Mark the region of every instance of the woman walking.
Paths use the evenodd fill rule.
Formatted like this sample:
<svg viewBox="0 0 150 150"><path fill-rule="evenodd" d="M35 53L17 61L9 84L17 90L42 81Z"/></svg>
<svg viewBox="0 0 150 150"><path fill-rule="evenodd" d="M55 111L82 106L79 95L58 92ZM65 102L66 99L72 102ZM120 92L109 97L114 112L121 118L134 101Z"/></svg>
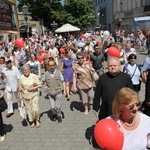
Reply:
<svg viewBox="0 0 150 150"><path fill-rule="evenodd" d="M26 64L23 67L23 75L21 76L19 80L20 86L19 85L20 95L20 100L23 100L25 104L29 120L29 121L31 125L31 127L34 127L36 124L36 127L40 127L39 114L39 104L38 100L39 100L38 92L38 88L42 87L41 86L41 83L38 77L37 76L37 75L30 73L30 66Z"/></svg>

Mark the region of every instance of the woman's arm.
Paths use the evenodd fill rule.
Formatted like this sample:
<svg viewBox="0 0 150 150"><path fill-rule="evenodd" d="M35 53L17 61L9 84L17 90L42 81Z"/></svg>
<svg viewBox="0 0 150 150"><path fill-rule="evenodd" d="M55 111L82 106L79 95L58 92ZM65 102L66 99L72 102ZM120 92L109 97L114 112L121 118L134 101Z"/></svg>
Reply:
<svg viewBox="0 0 150 150"><path fill-rule="evenodd" d="M63 71L64 65L63 61L61 61L60 70L61 73Z"/></svg>
<svg viewBox="0 0 150 150"><path fill-rule="evenodd" d="M4 93L2 91L0 94L0 99L4 97Z"/></svg>
<svg viewBox="0 0 150 150"><path fill-rule="evenodd" d="M39 75L38 74L40 80L41 78L41 63L39 61L38 66L38 73Z"/></svg>

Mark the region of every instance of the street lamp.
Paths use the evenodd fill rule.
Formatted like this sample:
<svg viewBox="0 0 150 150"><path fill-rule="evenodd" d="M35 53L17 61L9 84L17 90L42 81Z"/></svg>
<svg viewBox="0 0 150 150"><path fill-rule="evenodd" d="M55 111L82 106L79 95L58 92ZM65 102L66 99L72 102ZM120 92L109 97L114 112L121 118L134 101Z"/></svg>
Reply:
<svg viewBox="0 0 150 150"><path fill-rule="evenodd" d="M28 6L24 4L22 8L24 16L24 18L26 22L26 26L27 38L29 37L28 32L28 27L27 23L28 17Z"/></svg>

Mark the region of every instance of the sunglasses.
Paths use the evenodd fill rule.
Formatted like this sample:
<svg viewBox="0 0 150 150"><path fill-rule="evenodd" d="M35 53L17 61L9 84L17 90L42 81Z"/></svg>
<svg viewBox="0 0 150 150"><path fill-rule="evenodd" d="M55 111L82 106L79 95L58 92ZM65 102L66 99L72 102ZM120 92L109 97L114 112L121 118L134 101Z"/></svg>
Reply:
<svg viewBox="0 0 150 150"><path fill-rule="evenodd" d="M129 110L133 110L135 106L138 108L140 108L141 104L141 102L137 103L135 103L129 106L128 105Z"/></svg>
<svg viewBox="0 0 150 150"><path fill-rule="evenodd" d="M132 59L131 57L131 61L133 59L137 59L133 57Z"/></svg>
<svg viewBox="0 0 150 150"><path fill-rule="evenodd" d="M84 59L84 57L79 57L76 59L80 59L78 60L83 59Z"/></svg>

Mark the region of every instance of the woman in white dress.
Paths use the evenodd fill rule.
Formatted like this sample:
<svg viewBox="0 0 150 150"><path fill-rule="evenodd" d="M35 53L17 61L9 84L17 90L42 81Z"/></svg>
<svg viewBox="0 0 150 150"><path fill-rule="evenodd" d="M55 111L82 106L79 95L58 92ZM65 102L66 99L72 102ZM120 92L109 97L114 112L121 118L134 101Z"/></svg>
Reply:
<svg viewBox="0 0 150 150"><path fill-rule="evenodd" d="M37 75L30 73L30 66L26 64L23 67L23 75L20 77L19 81L20 87L19 85L20 95L20 100L23 100L25 104L29 120L29 121L31 125L31 127L34 127L36 124L36 127L38 127L40 126L39 115L39 104L38 100L39 100L38 92L38 88L41 87L41 83Z"/></svg>

